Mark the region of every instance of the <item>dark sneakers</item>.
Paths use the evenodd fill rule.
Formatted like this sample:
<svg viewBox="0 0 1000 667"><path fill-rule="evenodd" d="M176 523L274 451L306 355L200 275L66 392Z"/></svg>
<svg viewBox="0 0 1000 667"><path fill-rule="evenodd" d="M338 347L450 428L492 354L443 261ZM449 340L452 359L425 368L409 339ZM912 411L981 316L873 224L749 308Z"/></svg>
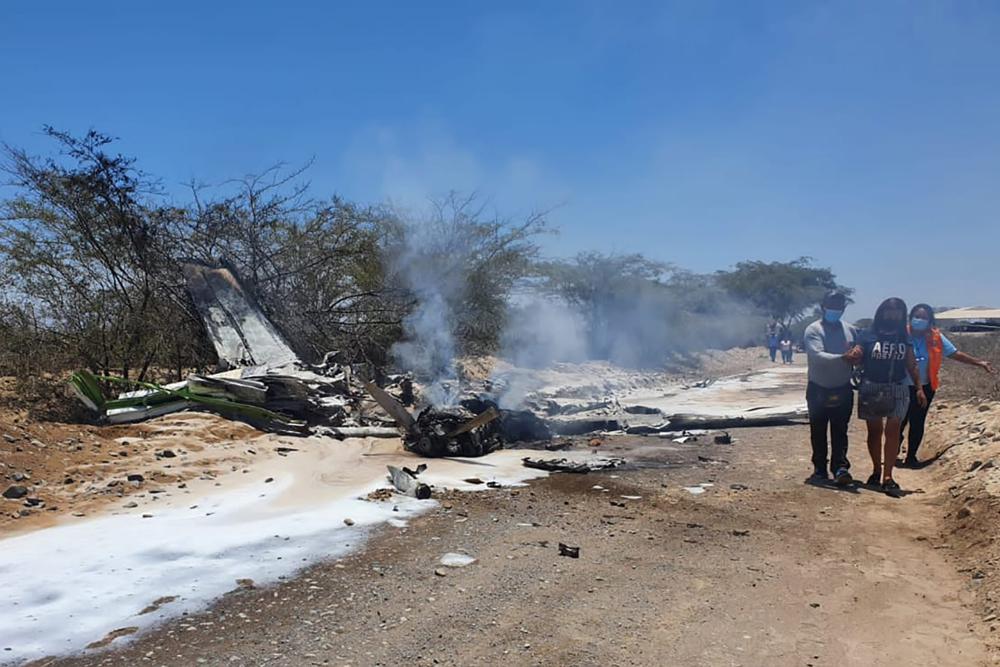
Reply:
<svg viewBox="0 0 1000 667"><path fill-rule="evenodd" d="M824 483L828 482L830 478L826 470L816 469L809 479L810 483Z"/></svg>
<svg viewBox="0 0 1000 667"><path fill-rule="evenodd" d="M835 481L836 485L841 487L849 485L853 482L853 478L847 468L841 468L836 471L835 477Z"/></svg>
<svg viewBox="0 0 1000 667"><path fill-rule="evenodd" d="M898 498L902 497L902 489L894 480L890 479L884 481L882 484L882 491L887 495L894 498Z"/></svg>

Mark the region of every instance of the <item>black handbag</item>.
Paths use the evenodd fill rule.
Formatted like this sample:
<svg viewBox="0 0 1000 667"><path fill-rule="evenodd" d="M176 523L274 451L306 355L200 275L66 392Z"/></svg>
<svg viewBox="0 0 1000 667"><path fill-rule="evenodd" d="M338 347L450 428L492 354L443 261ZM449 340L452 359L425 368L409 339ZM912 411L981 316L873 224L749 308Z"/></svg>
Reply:
<svg viewBox="0 0 1000 667"><path fill-rule="evenodd" d="M896 396L894 384L863 382L863 369L861 369L856 381L860 385L858 389L858 416L880 418L889 416L893 413L896 403ZM893 377L896 360L892 359L890 363L889 378Z"/></svg>
<svg viewBox="0 0 1000 667"><path fill-rule="evenodd" d="M859 416L864 415L868 417L888 417L894 411L896 403L896 396L893 384L871 383L862 383L859 392Z"/></svg>

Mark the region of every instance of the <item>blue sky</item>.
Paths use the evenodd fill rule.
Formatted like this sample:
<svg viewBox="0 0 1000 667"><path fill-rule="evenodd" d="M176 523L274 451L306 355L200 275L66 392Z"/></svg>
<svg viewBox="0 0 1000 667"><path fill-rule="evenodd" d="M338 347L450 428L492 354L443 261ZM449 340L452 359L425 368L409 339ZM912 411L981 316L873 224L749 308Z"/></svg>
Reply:
<svg viewBox="0 0 1000 667"><path fill-rule="evenodd" d="M185 181L217 183L284 161L295 164L316 158L308 176L317 194L338 194L364 203L388 199L413 209L452 189L481 192L503 214L515 217L546 208L560 235L544 240L548 254L566 255L587 249L642 253L701 272L725 268L742 259L785 260L806 254L835 269L842 281L859 289L853 317L867 316L883 296L958 305L999 304L1000 190L1000 3L988 2L577 2L238 2L5 2L0 57L0 141L42 152L51 148L39 131L43 123L80 133L92 127L121 138L121 147L181 198Z"/></svg>

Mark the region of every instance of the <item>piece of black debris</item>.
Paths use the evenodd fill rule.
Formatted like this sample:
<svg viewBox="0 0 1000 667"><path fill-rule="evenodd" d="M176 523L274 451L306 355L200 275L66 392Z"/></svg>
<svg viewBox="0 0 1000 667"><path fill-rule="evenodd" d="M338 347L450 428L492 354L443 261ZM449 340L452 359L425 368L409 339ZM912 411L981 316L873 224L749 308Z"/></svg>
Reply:
<svg viewBox="0 0 1000 667"><path fill-rule="evenodd" d="M467 478L463 480L466 483L475 485L479 485L484 484L483 480L474 477L472 478Z"/></svg>
<svg viewBox="0 0 1000 667"><path fill-rule="evenodd" d="M560 441L557 441L544 444L544 449L547 451L556 451L568 449L572 446L572 441L568 440L564 440Z"/></svg>
<svg viewBox="0 0 1000 667"><path fill-rule="evenodd" d="M612 469L625 463L622 459L609 459L593 460L583 463L570 461L566 459L533 459L529 457L524 457L521 463L526 467L553 472L563 472L583 474L593 471Z"/></svg>
<svg viewBox="0 0 1000 667"><path fill-rule="evenodd" d="M590 469L587 464L570 462L565 459L533 459L526 457L521 460L525 467L553 472L564 472L582 474L590 473Z"/></svg>
<svg viewBox="0 0 1000 667"><path fill-rule="evenodd" d="M563 556L571 558L579 558L580 552L580 546L570 546L560 542L558 545L559 551L560 556Z"/></svg>
<svg viewBox="0 0 1000 667"><path fill-rule="evenodd" d="M715 436L714 439L715 444L732 444L732 439L731 435L727 432L723 432L723 433Z"/></svg>
<svg viewBox="0 0 1000 667"><path fill-rule="evenodd" d="M14 485L7 488L2 494L4 498L11 499L20 499L28 494L28 490L26 487L18 485Z"/></svg>

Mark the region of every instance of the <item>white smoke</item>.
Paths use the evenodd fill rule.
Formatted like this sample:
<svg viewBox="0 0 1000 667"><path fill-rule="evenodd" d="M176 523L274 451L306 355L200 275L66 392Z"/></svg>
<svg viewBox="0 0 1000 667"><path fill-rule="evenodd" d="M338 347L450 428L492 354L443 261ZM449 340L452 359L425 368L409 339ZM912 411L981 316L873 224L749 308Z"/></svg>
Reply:
<svg viewBox="0 0 1000 667"><path fill-rule="evenodd" d="M448 248L449 239L433 224L409 222L401 226L402 237L391 258L394 271L402 284L414 296L415 304L402 323L404 338L392 347L391 354L402 368L413 373L419 379L427 383L422 396L433 405L452 405L457 397L458 376L455 363L457 347L453 328L456 320L452 305L465 286L464 256Z"/></svg>

